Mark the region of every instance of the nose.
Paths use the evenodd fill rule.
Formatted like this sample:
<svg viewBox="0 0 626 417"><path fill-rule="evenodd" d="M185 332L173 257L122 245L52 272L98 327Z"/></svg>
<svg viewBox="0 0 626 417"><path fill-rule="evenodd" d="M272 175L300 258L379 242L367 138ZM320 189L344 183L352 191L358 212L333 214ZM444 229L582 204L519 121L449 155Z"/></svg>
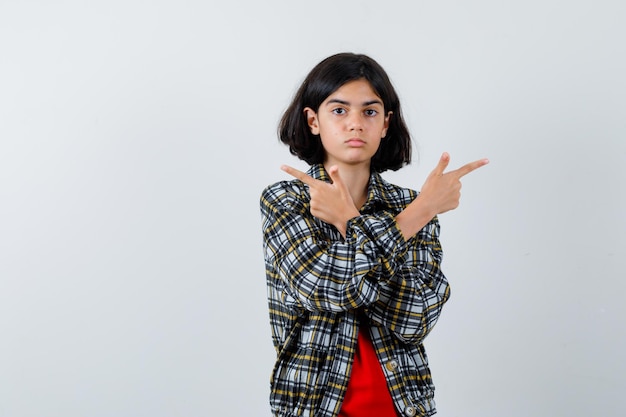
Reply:
<svg viewBox="0 0 626 417"><path fill-rule="evenodd" d="M353 114L349 114L347 122L348 123L348 127L350 131L362 131L363 129L363 122L361 113L355 112L351 113Z"/></svg>

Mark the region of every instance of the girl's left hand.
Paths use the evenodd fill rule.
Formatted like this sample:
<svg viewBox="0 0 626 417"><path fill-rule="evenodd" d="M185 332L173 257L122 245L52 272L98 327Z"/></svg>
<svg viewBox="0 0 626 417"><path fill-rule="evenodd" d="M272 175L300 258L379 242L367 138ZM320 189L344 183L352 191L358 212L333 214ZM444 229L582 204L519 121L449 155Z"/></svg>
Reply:
<svg viewBox="0 0 626 417"><path fill-rule="evenodd" d="M333 183L328 183L314 178L301 171L286 165L282 165L281 169L290 175L308 185L311 198L310 203L310 211L313 216L327 223L334 225L345 239L346 228L348 220L357 216L360 214L356 207L348 190L341 178L337 166L333 166L327 169Z"/></svg>

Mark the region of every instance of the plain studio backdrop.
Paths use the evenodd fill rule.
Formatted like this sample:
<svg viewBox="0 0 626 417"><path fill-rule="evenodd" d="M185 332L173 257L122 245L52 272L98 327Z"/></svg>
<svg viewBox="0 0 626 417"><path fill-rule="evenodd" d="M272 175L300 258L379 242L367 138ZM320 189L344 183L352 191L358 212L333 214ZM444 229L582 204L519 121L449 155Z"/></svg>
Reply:
<svg viewBox="0 0 626 417"><path fill-rule="evenodd" d="M316 1L57 1L1 0L0 5L0 417L269 416L269 378L274 359L268 320L258 200L264 186L287 177L278 168L283 162L305 169L276 139L276 124L303 77L320 60L339 51L364 52L382 63L399 92L418 156L410 166L384 176L396 184L419 189L443 151L451 152L451 168L487 156L491 164L465 177L460 209L441 216L444 271L452 284L452 297L426 343L437 388L439 417L623 416L626 411L626 291L624 175L626 152L626 4L622 1Z"/></svg>

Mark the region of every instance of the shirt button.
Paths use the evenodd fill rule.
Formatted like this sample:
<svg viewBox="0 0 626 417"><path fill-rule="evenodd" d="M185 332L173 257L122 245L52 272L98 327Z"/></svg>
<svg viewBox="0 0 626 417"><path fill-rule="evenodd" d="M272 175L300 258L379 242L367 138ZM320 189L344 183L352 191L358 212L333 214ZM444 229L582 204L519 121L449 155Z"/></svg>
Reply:
<svg viewBox="0 0 626 417"><path fill-rule="evenodd" d="M406 416L411 417L415 416L417 413L417 412L416 408L412 406L409 406L405 408L404 413Z"/></svg>
<svg viewBox="0 0 626 417"><path fill-rule="evenodd" d="M397 369L399 365L397 361L394 359L392 359L388 361L385 366L386 366L387 370L392 372L396 370Z"/></svg>

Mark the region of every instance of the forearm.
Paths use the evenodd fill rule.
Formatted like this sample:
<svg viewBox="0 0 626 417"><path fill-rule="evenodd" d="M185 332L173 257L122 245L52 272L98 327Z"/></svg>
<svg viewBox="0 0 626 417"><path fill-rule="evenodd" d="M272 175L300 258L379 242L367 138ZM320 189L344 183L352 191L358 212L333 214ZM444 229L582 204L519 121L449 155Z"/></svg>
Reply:
<svg viewBox="0 0 626 417"><path fill-rule="evenodd" d="M380 298L367 311L367 315L375 322L385 327L396 334L398 338L408 343L418 343L431 331L441 311L443 305L449 297L449 284L441 269L441 264L443 255L439 241L439 225L436 218L418 232L416 236L408 241L408 249L402 266L395 271L391 276L383 276L381 282Z"/></svg>
<svg viewBox="0 0 626 417"><path fill-rule="evenodd" d="M271 276L283 282L293 298L304 308L314 311L339 311L357 308L372 304L378 299L379 279L381 275L391 276L406 251L406 245L395 223L392 213L382 217L372 216L357 216L347 222L347 237L343 240L333 240L319 239L317 228L312 218L265 206L264 211L264 245L265 257Z"/></svg>
<svg viewBox="0 0 626 417"><path fill-rule="evenodd" d="M403 283L399 284L400 292L390 295L383 288L380 299L366 310L366 315L374 322L386 328L395 334L398 339L410 344L421 343L434 327L439 317L443 307L451 294L447 280L441 275L436 283L427 283L420 279L414 280L406 275L398 279L412 281L412 284ZM406 293L406 286L412 289Z"/></svg>
<svg viewBox="0 0 626 417"><path fill-rule="evenodd" d="M405 209L396 216L396 222L399 229L405 240L407 240L414 236L421 230L437 215L436 211L431 206L425 199L418 195Z"/></svg>

